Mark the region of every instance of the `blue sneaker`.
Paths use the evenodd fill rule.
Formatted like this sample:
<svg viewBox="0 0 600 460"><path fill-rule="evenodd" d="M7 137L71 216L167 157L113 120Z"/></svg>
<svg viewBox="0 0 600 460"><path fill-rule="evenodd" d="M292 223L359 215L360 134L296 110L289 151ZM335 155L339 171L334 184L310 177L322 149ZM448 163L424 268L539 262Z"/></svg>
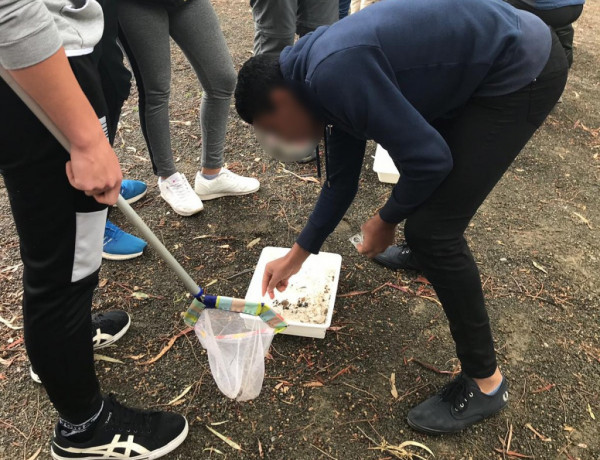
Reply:
<svg viewBox="0 0 600 460"><path fill-rule="evenodd" d="M121 185L121 189L120 193L125 199L129 204L135 203L145 196L147 192L147 187L146 183L142 181L132 180L123 180Z"/></svg>
<svg viewBox="0 0 600 460"><path fill-rule="evenodd" d="M141 256L144 249L147 245L145 241L139 238L125 232L109 221L106 221L103 248L103 258L109 260L129 260Z"/></svg>

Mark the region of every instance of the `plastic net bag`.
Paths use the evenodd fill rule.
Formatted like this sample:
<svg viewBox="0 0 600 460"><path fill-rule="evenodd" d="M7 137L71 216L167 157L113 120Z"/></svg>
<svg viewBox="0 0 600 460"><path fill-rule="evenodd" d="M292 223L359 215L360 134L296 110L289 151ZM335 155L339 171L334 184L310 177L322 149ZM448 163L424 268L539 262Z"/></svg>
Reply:
<svg viewBox="0 0 600 460"><path fill-rule="evenodd" d="M249 317L217 309L204 309L200 315L194 327L197 335L202 345L207 351L211 372L220 390L228 397L240 401L246 401L256 398L260 393L262 387L265 371L264 358L271 344L275 330L266 323L259 317Z"/></svg>

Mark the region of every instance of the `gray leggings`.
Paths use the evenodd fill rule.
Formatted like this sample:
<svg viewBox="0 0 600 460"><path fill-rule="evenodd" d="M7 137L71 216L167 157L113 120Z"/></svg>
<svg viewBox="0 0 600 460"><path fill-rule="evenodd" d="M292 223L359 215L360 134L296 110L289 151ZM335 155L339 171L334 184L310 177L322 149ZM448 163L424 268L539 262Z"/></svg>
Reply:
<svg viewBox="0 0 600 460"><path fill-rule="evenodd" d="M191 0L183 6L167 7L142 0L119 0L119 21L122 31L124 46L135 74L139 90L140 110L140 120L155 172L158 176L167 177L176 172L171 145L169 119L169 101L171 72L170 35L179 46L192 66L203 88L200 116L202 135L202 167L218 169L223 165L223 153L230 103L236 82L236 75L230 54L216 14L209 0Z"/></svg>

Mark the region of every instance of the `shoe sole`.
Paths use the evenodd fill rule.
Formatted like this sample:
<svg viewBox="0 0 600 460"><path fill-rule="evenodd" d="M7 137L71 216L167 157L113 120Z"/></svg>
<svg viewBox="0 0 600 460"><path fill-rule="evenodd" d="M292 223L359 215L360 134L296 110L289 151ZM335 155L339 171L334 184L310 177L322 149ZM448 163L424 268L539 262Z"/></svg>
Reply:
<svg viewBox="0 0 600 460"><path fill-rule="evenodd" d="M139 257L144 254L142 250L141 252L129 254L112 254L104 252L102 252L102 258L108 260L118 261L129 260Z"/></svg>
<svg viewBox="0 0 600 460"><path fill-rule="evenodd" d="M181 216L187 217L192 216L202 211L204 209L203 205L200 209L193 211L179 211L174 208L173 207L167 200L163 194L161 193L160 195L163 200L168 204L175 213Z"/></svg>
<svg viewBox="0 0 600 460"><path fill-rule="evenodd" d="M96 455L85 457L64 457L55 453L53 447L51 447L51 455L54 460L115 460L121 458L121 459L140 460L154 460L164 456L173 451L181 445L187 437L189 430L187 419L186 420L186 424L180 435L164 446L149 453L130 457L104 456L100 457Z"/></svg>
<svg viewBox="0 0 600 460"><path fill-rule="evenodd" d="M219 198L229 196L243 196L257 192L260 188L260 186L255 189L249 191L236 193L219 193L215 194L203 195L198 194L199 198L203 201L208 201Z"/></svg>
<svg viewBox="0 0 600 460"><path fill-rule="evenodd" d="M127 324L123 327L123 329L113 336L113 339L102 344L97 346L94 346L94 350L99 350L107 347L115 343L123 337L131 326L131 317L128 313L128 320Z"/></svg>
<svg viewBox="0 0 600 460"><path fill-rule="evenodd" d="M475 422L463 428L451 431L441 431L428 428L419 425L413 422L407 417L407 422L411 428L417 431L431 435L435 435L454 434L461 432L468 428L478 424L496 415L506 408L508 404L478 421Z"/></svg>
<svg viewBox="0 0 600 460"><path fill-rule="evenodd" d="M34 372L31 366L30 365L29 371L30 369L30 376L32 380L33 381L38 384L42 384L41 380L38 375Z"/></svg>
<svg viewBox="0 0 600 460"><path fill-rule="evenodd" d="M131 204L135 203L145 197L148 191L148 189L144 190L141 194L135 195L135 196L125 201L129 204ZM113 207L117 207L116 203Z"/></svg>

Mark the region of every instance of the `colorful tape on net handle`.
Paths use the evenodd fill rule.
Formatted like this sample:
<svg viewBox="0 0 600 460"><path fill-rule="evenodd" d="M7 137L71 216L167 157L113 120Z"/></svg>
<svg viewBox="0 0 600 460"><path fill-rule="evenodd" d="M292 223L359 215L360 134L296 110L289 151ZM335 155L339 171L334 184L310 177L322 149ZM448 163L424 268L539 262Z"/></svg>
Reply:
<svg viewBox="0 0 600 460"><path fill-rule="evenodd" d="M250 302L243 299L220 296L203 295L202 301L194 299L191 305L183 316L185 323L192 327L196 324L200 315L205 308L213 308L238 313L244 313L250 315L259 317L278 333L284 330L287 326L287 324L281 315L277 314L274 310L264 303Z"/></svg>

